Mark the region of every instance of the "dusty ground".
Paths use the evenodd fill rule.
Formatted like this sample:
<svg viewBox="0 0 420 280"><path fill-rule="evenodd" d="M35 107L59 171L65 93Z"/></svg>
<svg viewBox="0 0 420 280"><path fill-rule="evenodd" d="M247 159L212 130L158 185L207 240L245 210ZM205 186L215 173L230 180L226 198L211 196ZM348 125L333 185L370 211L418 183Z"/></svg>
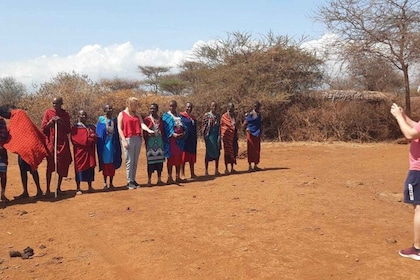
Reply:
<svg viewBox="0 0 420 280"><path fill-rule="evenodd" d="M128 190L124 186L125 170L119 169L116 179L117 191L107 192L101 191L102 181L99 175L94 186L98 191L75 196L75 185L72 179L63 182L64 196L59 199L21 200L0 204L0 279L418 279L419 262L399 257L398 250L412 245L412 209L401 202L401 192L408 166L408 146L393 144L353 144L263 143L261 172L248 173L246 159L240 159L237 166L240 174L199 179L185 183L181 187L176 185ZM21 192L16 156L11 154L7 195L11 198ZM35 249L34 259L9 258L9 250L23 250L27 245ZM200 143L196 173L204 175L203 164L204 149ZM138 171L138 181L145 184L145 168ZM30 177L30 193L35 195L35 187ZM40 172L43 185L45 167L41 164ZM141 167L146 163L142 149Z"/></svg>

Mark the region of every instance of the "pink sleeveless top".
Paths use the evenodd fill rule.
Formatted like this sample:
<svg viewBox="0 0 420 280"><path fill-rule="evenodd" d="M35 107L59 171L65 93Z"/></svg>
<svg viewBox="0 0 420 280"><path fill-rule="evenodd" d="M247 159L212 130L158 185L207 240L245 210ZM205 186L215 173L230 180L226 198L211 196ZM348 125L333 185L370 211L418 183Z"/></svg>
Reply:
<svg viewBox="0 0 420 280"><path fill-rule="evenodd" d="M129 138L132 136L141 136L141 124L139 116L136 115L132 117L133 116L128 115L125 111L122 111L122 120L124 137Z"/></svg>

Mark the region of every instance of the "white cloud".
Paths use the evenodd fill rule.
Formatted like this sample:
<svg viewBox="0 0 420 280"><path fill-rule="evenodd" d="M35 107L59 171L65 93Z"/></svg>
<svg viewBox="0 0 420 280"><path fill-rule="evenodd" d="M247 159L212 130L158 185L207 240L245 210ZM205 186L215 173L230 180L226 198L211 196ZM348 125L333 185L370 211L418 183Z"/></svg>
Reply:
<svg viewBox="0 0 420 280"><path fill-rule="evenodd" d="M339 36L337 34L331 33L326 33L319 39L313 40L306 42L305 42L300 46L303 48L312 51L314 51L320 54L324 54L326 49L326 47L339 40Z"/></svg>
<svg viewBox="0 0 420 280"><path fill-rule="evenodd" d="M63 57L56 55L42 56L26 61L8 62L0 63L0 77L13 77L18 81L23 83L30 92L33 88L33 84L38 86L43 83L48 81L59 73L64 72L70 73L74 71L79 74L87 74L91 80L96 81L102 78L116 78L139 79L143 78L137 69L138 65L163 66L176 68L183 61L189 58L194 51L204 44L217 44L217 40L212 40L207 42L201 41L196 42L190 50L171 50L153 49L138 51L135 50L130 42L108 46L102 46L97 44L84 46L78 53ZM316 52L320 57L325 58L327 45L338 38L335 34L325 34L322 38L306 42L302 44L302 48ZM329 70L338 68L329 66Z"/></svg>
<svg viewBox="0 0 420 280"><path fill-rule="evenodd" d="M127 42L119 45L113 45L104 47L96 44L83 47L78 53L64 57L56 55L47 56L45 55L31 60L6 63L0 63L0 77L14 77L17 81L21 82L31 91L33 83L38 85L51 79L61 72L70 72L74 71L79 74L86 74L94 81L104 78L113 78L115 77L133 79L138 79L142 78L137 69L137 65L163 66L176 67L190 55L191 51L151 49L152 50L136 51L130 42Z"/></svg>
<svg viewBox="0 0 420 280"><path fill-rule="evenodd" d="M337 77L343 75L342 71L343 63L339 56L335 50L333 44L337 42L341 38L337 34L331 33L326 33L319 39L306 42L301 45L302 48L315 53L316 56L325 61L324 69L327 75L331 77Z"/></svg>

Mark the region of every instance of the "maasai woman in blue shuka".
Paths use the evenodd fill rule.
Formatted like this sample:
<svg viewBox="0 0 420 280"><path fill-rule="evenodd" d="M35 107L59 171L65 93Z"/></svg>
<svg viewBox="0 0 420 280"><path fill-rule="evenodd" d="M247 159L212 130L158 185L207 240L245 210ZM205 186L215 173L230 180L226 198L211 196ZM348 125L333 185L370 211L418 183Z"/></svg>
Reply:
<svg viewBox="0 0 420 280"><path fill-rule="evenodd" d="M197 154L197 125L196 118L192 115L193 105L191 102L187 102L185 111L180 113L182 124L186 127L188 132L188 136L186 137L185 142L183 154L183 159L182 157L183 163L181 169L181 175L185 177L185 163L189 163L190 168L190 172L191 178L196 178L195 169L194 167L196 162Z"/></svg>
<svg viewBox="0 0 420 280"><path fill-rule="evenodd" d="M220 130L220 115L216 114L217 107L217 103L212 101L210 111L206 113L203 118L202 123L201 131L205 141L206 152L205 159L205 175L208 176L208 165L209 161L215 161L215 175L220 175L218 170L220 154L221 145Z"/></svg>
<svg viewBox="0 0 420 280"><path fill-rule="evenodd" d="M162 117L164 124L164 128L166 136L165 147L165 155L167 159L168 177L168 184L174 183L172 176L172 170L174 165L176 169L176 182L178 183L184 181L184 180L180 178L180 170L182 162L182 153L184 149L185 141L188 132L186 128L182 123L180 115L176 111L177 107L177 103L175 100L171 100L169 106L169 111L164 113Z"/></svg>
<svg viewBox="0 0 420 280"><path fill-rule="evenodd" d="M249 171L257 171L261 169L257 166L260 161L261 140L262 118L260 112L261 105L260 102L256 101L251 112L247 114L245 123L247 134L247 152L249 167ZM252 169L252 163L254 163L254 167Z"/></svg>
<svg viewBox="0 0 420 280"><path fill-rule="evenodd" d="M117 126L117 122L116 118L112 116L113 114L113 107L107 104L104 108L105 115L99 117L98 122L96 126L96 134L98 135L97 146L97 151L99 162L99 171L102 170L104 179L104 186L105 190L108 186L111 188L113 187L113 178L115 175L115 170L121 166L122 160L121 144L120 143ZM107 183L107 178L109 175L109 186Z"/></svg>

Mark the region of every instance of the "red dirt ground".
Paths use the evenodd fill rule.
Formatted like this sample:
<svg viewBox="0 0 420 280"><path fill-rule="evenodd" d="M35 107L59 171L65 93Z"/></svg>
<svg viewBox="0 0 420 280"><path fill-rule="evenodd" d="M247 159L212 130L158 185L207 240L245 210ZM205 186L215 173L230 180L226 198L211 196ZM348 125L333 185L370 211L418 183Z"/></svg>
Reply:
<svg viewBox="0 0 420 280"><path fill-rule="evenodd" d="M239 174L190 180L180 186L176 185L128 190L124 187L125 169L119 169L115 180L117 191L101 191L102 179L98 173L94 186L98 191L75 196L75 182L70 178L62 183L66 194L58 199L51 198L18 200L0 204L0 279L418 279L419 263L399 256L398 250L412 245L412 208L401 202L402 187L408 168L408 145L386 144L302 143L262 143L262 171L248 174L246 159L239 159L237 167ZM7 196L11 198L21 193L21 184L15 155L10 154ZM9 258L9 250L23 250L28 245L36 251L33 259ZM197 174L204 175L204 150L201 142L198 153ZM144 148L141 155L141 168L138 173L138 182L146 184ZM45 162L40 167L41 183L45 182ZM35 194L34 182L29 178L31 195ZM245 150L245 143L241 143L241 151Z"/></svg>

